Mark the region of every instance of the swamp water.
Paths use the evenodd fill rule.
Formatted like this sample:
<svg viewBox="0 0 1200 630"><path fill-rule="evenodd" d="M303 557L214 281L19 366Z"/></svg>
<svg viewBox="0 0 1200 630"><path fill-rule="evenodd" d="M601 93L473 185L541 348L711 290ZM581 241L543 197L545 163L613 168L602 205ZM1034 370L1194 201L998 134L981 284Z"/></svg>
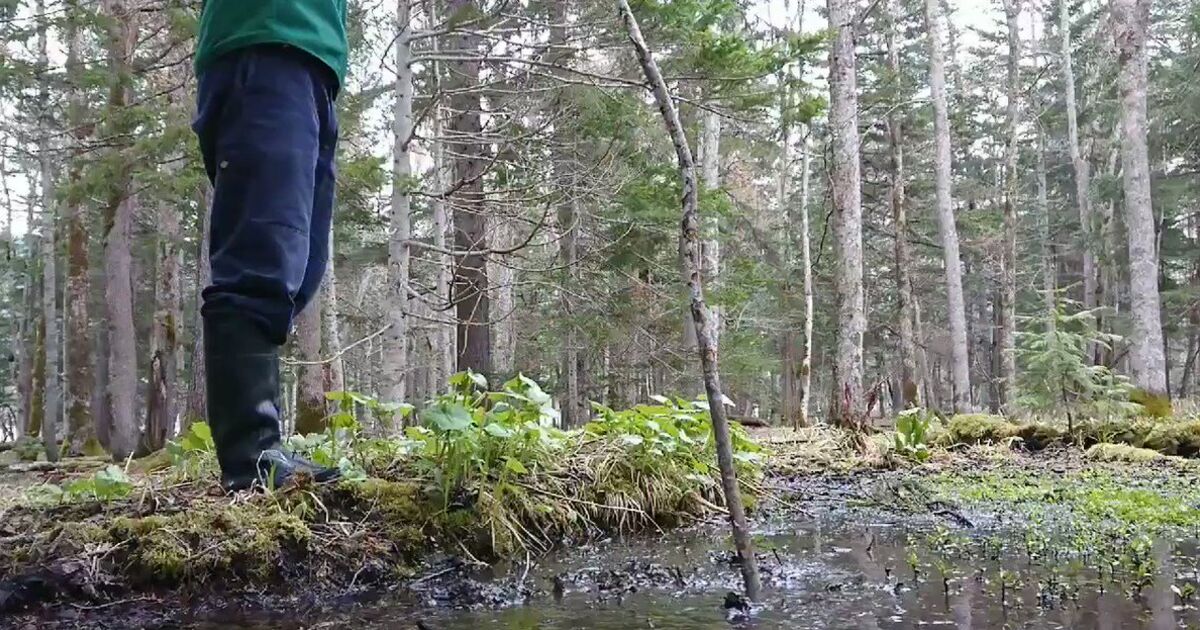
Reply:
<svg viewBox="0 0 1200 630"><path fill-rule="evenodd" d="M1149 552L1154 558L1133 569L1117 568L1115 562L1042 555L1031 563L1025 534L992 531L985 542L970 529L954 529L973 538L947 536L945 527L927 522L832 523L776 528L759 536L765 587L764 605L747 618L729 612L724 605L725 594L738 587L738 570L728 562L729 543L715 530L674 534L659 539L581 548L550 558L527 570L523 563L500 571L496 579L474 578L480 604L473 610L452 610L444 605L450 589L457 590L464 573L456 570L428 580L419 596L366 602L304 614L244 615L230 609L214 611L172 627L205 628L420 628L432 630L529 629L693 629L758 628L819 629L1016 628L1033 629L1084 628L1102 630L1200 628L1200 612L1190 603L1197 580L1194 545L1158 541Z"/></svg>

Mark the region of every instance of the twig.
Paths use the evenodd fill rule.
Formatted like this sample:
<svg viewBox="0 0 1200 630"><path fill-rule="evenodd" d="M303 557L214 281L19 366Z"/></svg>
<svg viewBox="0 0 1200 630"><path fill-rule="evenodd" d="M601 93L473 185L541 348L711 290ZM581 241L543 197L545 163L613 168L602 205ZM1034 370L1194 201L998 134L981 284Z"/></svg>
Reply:
<svg viewBox="0 0 1200 630"><path fill-rule="evenodd" d="M147 596L138 597L120 600L94 605L87 605L75 603L71 603L71 606L77 609L92 611L105 609L121 605L133 603L150 601L155 602L159 602L158 598Z"/></svg>
<svg viewBox="0 0 1200 630"><path fill-rule="evenodd" d="M299 361L285 358L281 361L286 365L322 365L332 363L337 360L356 347L380 336L390 329L391 324L388 324L377 331L350 344L328 358L312 361Z"/></svg>

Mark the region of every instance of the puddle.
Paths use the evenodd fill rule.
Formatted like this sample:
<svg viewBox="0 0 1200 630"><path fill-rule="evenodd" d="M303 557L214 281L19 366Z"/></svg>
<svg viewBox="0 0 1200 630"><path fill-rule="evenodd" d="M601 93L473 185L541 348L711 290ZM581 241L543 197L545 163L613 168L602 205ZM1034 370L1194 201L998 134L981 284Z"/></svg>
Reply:
<svg viewBox="0 0 1200 630"><path fill-rule="evenodd" d="M833 629L1002 628L1043 629L1072 628L1163 630L1200 627L1200 613L1181 599L1196 582L1194 546L1161 542L1154 548L1156 571L1136 594L1121 577L1110 579L1110 570L1077 559L1034 564L1016 550L979 551L996 542L958 548L952 555L930 547L942 539L900 523L809 525L776 531L760 537L766 601L750 618L725 608L724 595L738 586L737 568L729 565L726 543L717 535L678 534L655 541L605 544L576 550L527 569L520 563L507 569L499 582L484 580L477 584L495 586L496 601L490 601L485 587L473 610L451 610L439 605L441 590L463 582L463 572L451 571L427 582L419 595L306 615L306 627L413 628L439 630L526 629L661 629L790 628ZM285 613L271 617L239 618L225 614L186 624L190 628L269 628L300 620ZM491 606L503 600L506 592L513 604L497 610Z"/></svg>

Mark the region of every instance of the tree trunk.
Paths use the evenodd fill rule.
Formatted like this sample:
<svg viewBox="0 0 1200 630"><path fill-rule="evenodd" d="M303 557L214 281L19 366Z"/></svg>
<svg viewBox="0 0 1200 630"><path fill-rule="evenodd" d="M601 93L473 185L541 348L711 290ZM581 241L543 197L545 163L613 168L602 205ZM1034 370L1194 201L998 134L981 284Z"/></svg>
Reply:
<svg viewBox="0 0 1200 630"><path fill-rule="evenodd" d="M1157 230L1152 210L1150 169L1147 142L1147 52L1150 0L1112 0L1110 10L1119 68L1118 82L1122 115L1122 158L1130 268L1130 284L1133 326L1131 354L1134 384L1148 396L1168 398L1160 303L1156 241Z"/></svg>
<svg viewBox="0 0 1200 630"><path fill-rule="evenodd" d="M1074 172L1075 193L1081 228L1081 243L1083 275L1083 307L1090 310L1096 307L1096 279L1094 245L1092 237L1093 225L1090 185L1090 165L1082 155L1079 137L1076 91L1073 63L1070 10L1071 3L1065 0L1060 4L1059 17L1059 28L1061 39L1061 62L1065 95L1065 103L1068 128L1068 148Z"/></svg>
<svg viewBox="0 0 1200 630"><path fill-rule="evenodd" d="M132 165L127 157L119 154L127 147L117 146L119 164L111 181L105 212L104 247L105 295L109 350L108 357L109 401L111 408L112 429L110 450L115 460L124 460L136 450L140 437L140 428L135 412L137 392L137 362L131 277L132 267L130 236L133 220L135 199L132 193ZM116 114L126 107L130 99L134 48L138 39L137 17L139 8L124 0L102 0L102 12L110 19L108 47L110 70L110 90L108 108L113 121L110 136L124 139L130 132L129 123Z"/></svg>
<svg viewBox="0 0 1200 630"><path fill-rule="evenodd" d="M856 429L865 421L866 407L863 386L863 338L866 327L864 307L861 192L860 171L860 142L858 128L856 62L854 35L855 4L850 0L829 0L829 22L833 35L829 64L831 93L829 123L832 151L831 183L834 219L834 241L838 255L835 275L838 313L837 348L833 399L837 407L831 411L831 418L840 425Z"/></svg>
<svg viewBox="0 0 1200 630"><path fill-rule="evenodd" d="M971 410L971 393L965 310L962 279L962 264L959 251L959 243L953 205L951 144L946 91L941 15L938 0L925 0L925 8L930 56L930 83L934 114L935 173L936 205L944 258L947 305L952 356L953 409L958 413Z"/></svg>
<svg viewBox="0 0 1200 630"><path fill-rule="evenodd" d="M1042 286L1047 332L1053 333L1056 328L1057 300L1056 265L1052 237L1052 217L1048 197L1046 154L1046 141L1044 129L1039 122L1037 126L1037 162L1036 166L1037 200L1042 231Z"/></svg>
<svg viewBox="0 0 1200 630"><path fill-rule="evenodd" d="M896 108L891 108L888 118L888 126L891 156L890 202L895 233L894 248L897 287L899 344L901 368L900 381L900 405L905 408L920 407L920 382L916 362L916 348L913 329L913 290L911 276L911 263L907 240L908 232L906 187L902 121ZM897 42L903 10L898 0L891 0L888 7L890 21L887 38L887 59L889 71L893 77L900 77L899 47Z"/></svg>
<svg viewBox="0 0 1200 630"><path fill-rule="evenodd" d="M298 362L297 369L297 386L295 414L295 432L300 435L306 435L323 432L327 425L327 413L324 383L324 372L321 360L322 336L322 296L316 296L305 310L297 316L295 335Z"/></svg>
<svg viewBox="0 0 1200 630"><path fill-rule="evenodd" d="M321 336L325 352L331 359L323 365L324 392L345 392L344 361L342 355L342 341L338 305L338 282L335 264L334 245L335 230L331 225L330 236L329 257L326 274L320 291L321 305L322 332Z"/></svg>
<svg viewBox="0 0 1200 630"><path fill-rule="evenodd" d="M48 36L49 24L44 0L37 0L36 15L41 16L39 20L38 38L40 76L39 81L39 105L40 119L38 155L41 183L42 234L41 240L42 278L43 337L42 378L44 386L44 413L41 434L48 461L57 461L60 453L58 443L61 392L59 377L59 360L60 354L57 305L57 223L55 193L55 170L52 163L52 112L49 105L49 75Z"/></svg>
<svg viewBox="0 0 1200 630"><path fill-rule="evenodd" d="M718 368L718 350L713 333L714 323L705 304L702 282L703 256L700 241L699 219L697 215L698 193L694 159L671 95L654 59L646 44L627 0L618 0L627 30L647 79L652 87L655 99L675 149L682 181L682 199L683 213L682 230L685 246L692 317L695 323L722 483L747 598L753 601L760 600L761 585L751 534L747 524L734 464L732 442L727 421Z"/></svg>
<svg viewBox="0 0 1200 630"><path fill-rule="evenodd" d="M410 144L413 134L413 104L414 88L411 64L411 8L409 0L397 0L395 58L397 75L395 101L393 113L393 148L391 214L391 232L389 240L387 298L388 328L383 337L382 377L384 382L383 399L389 402L405 401L408 366L409 325L408 286L410 270L411 208L411 189L413 181L410 153Z"/></svg>
<svg viewBox="0 0 1200 630"><path fill-rule="evenodd" d="M800 218L800 231L801 263L803 276L804 318L800 349L799 382L799 426L810 425L809 416L811 404L811 380L814 301L814 283L811 254L811 232L809 206L811 199L811 168L810 129L806 124L801 130L802 135L801 146L801 192L799 208Z"/></svg>
<svg viewBox="0 0 1200 630"><path fill-rule="evenodd" d="M492 311L493 370L499 377L507 379L515 374L516 328L517 316L515 306L515 271L506 260L507 256L494 255L488 257L489 283L493 290L494 307ZM515 238L514 218L498 215L493 217L492 244L496 249L505 250L513 247Z"/></svg>
<svg viewBox="0 0 1200 630"><path fill-rule="evenodd" d="M433 113L434 135L434 179L437 195L432 199L435 231L434 242L440 251L435 258L437 265L436 277L437 299L452 305L451 291L453 268L453 258L445 253L447 246L447 238L451 230L451 216L448 203L444 195L452 183L448 170L445 141L443 141L445 113L441 106L437 104ZM435 353L437 357L438 388L445 388L456 369L456 338L454 324L439 324L437 328ZM441 61L436 59L431 62L433 93L441 94ZM426 1L425 10L431 29L438 25L438 10L440 3ZM434 36L429 43L436 56L440 48L440 38ZM444 320L444 312L439 310L438 314Z"/></svg>
<svg viewBox="0 0 1200 630"><path fill-rule="evenodd" d="M1016 399L1016 375L1017 225L1016 213L1018 188L1017 164L1019 155L1020 71L1021 46L1018 19L1021 11L1020 0L1003 0L1006 17L1008 46L1006 126L1008 135L1005 153L1004 170L1004 231L1002 265L1002 284L999 351L999 408L1006 413L1013 411Z"/></svg>
<svg viewBox="0 0 1200 630"><path fill-rule="evenodd" d="M192 380L188 397L187 408L183 420L185 428L193 422L207 419L206 381L203 327L201 308L203 301L202 292L211 282L211 268L209 263L210 227L210 184L204 180L197 191L199 220L199 235L196 256L196 279L195 306L193 324L194 336L191 357L191 372Z"/></svg>
<svg viewBox="0 0 1200 630"><path fill-rule="evenodd" d="M701 176L704 195L715 194L721 188L720 165L720 147L722 131L722 119L718 113L706 110L702 114L702 130L699 151L701 162ZM703 251L704 277L708 279L710 291L716 288L720 282L720 269L721 253L719 217L714 213L706 219L702 227L704 234L702 245ZM717 338L718 344L723 325L721 310L718 306L709 306L715 325L713 333Z"/></svg>
<svg viewBox="0 0 1200 630"><path fill-rule="evenodd" d="M67 54L66 67L71 93L68 109L68 123L72 131L72 152L69 173L70 193L66 198L68 254L64 311L66 336L70 341L64 373L67 437L72 453L94 452L98 447L91 410L93 385L93 349L89 311L91 292L89 253L90 236L87 227L87 205L79 190L83 176L84 145L88 135L84 127L87 110L81 53L83 41L82 15L78 0L72 0L68 5L67 28Z"/></svg>
<svg viewBox="0 0 1200 630"><path fill-rule="evenodd" d="M448 131L453 140L447 148L454 160L453 193L450 197L454 212L454 236L455 264L453 284L453 296L458 322L457 338L458 370L490 375L492 371L490 324L491 311L489 302L486 258L487 248L487 220L483 176L485 169L485 146L480 136L482 128L481 112L482 104L478 88L481 63L478 57L481 37L471 30L460 30L452 34L454 61L448 62L450 79L447 86L451 116ZM452 21L463 16L475 16L481 14L477 0L447 0Z"/></svg>
<svg viewBox="0 0 1200 630"><path fill-rule="evenodd" d="M574 145L570 133L557 131L552 156L555 183L563 189L557 201L557 220L560 234L558 260L566 271L569 288L576 286L579 280L579 218L575 196L576 180L571 164L573 157L568 149ZM572 290L561 291L562 312L568 321L561 361L565 384L562 408L562 423L565 428L580 426L588 418L588 411L582 395L579 352L580 334L575 318L578 316ZM567 30L567 1L551 2L550 43L557 48L553 61L556 66L562 67L572 62L571 51ZM563 122L555 127L561 130Z"/></svg>
<svg viewBox="0 0 1200 630"><path fill-rule="evenodd" d="M178 208L160 202L158 216L158 253L155 271L155 313L150 345L150 386L147 404L147 417L144 441L146 449L151 452L162 449L174 430L179 411L179 375L181 371L180 334L179 323L182 319L180 278L181 252L179 245L182 238Z"/></svg>

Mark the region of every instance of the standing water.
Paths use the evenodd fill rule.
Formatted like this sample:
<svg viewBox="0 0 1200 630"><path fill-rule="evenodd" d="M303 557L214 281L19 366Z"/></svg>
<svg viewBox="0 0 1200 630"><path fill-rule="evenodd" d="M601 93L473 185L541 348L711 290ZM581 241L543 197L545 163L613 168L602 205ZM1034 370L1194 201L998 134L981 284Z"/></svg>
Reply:
<svg viewBox="0 0 1200 630"><path fill-rule="evenodd" d="M683 533L651 541L615 542L573 550L528 568L522 563L506 569L501 577L490 580L455 570L427 579L419 595L374 601L310 614L243 615L227 608L192 620L186 628L273 628L303 623L310 628L427 628L431 630L530 629L683 629L768 628L811 629L1019 628L1028 629L1093 628L1102 630L1200 628L1200 613L1189 603L1196 576L1190 547L1163 542L1155 546L1153 572L1139 586L1109 579L1114 569L1084 558L1032 562L1019 551L1021 546L1001 533L983 544L966 546L941 532L912 535L910 526L893 523L859 525L840 523L778 530L758 537L765 589L763 604L748 615L725 596L739 586L739 571L729 564L731 543L712 531ZM451 588L458 594L465 580L479 590L475 608L449 609Z"/></svg>

